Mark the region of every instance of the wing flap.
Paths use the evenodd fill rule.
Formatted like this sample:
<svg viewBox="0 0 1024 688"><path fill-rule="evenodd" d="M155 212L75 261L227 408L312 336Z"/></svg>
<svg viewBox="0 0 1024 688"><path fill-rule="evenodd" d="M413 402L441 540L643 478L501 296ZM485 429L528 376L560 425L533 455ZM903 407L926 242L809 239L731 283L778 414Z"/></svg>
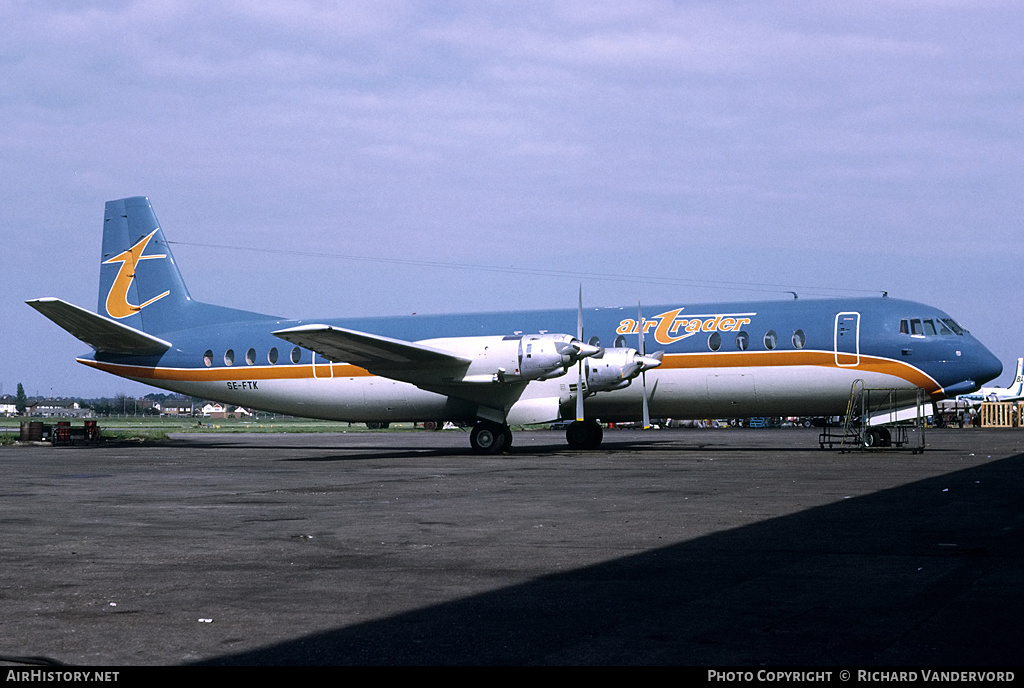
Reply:
<svg viewBox="0 0 1024 688"><path fill-rule="evenodd" d="M103 316L94 313L57 298L41 298L25 302L59 326L98 352L134 355L160 354L172 347L171 343Z"/></svg>

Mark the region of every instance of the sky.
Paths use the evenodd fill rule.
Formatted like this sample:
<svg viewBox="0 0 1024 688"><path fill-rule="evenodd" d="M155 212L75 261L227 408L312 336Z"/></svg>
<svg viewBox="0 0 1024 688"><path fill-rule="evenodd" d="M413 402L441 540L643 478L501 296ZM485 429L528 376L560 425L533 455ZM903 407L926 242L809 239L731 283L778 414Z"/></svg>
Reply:
<svg viewBox="0 0 1024 688"><path fill-rule="evenodd" d="M140 395L155 390L74 363L88 348L23 303L50 295L96 309L103 202L136 194L149 196L194 299L289 317L334 317L575 307L578 288L590 306L744 300L887 293L940 307L967 326L1003 361L1005 384L1024 350L1020 234L1024 164L1024 5L1007 0L861 0L855 3L598 1L500 2L67 1L43 3L10 0L0 5L0 245L3 297L0 301L0 393L69 396Z"/></svg>

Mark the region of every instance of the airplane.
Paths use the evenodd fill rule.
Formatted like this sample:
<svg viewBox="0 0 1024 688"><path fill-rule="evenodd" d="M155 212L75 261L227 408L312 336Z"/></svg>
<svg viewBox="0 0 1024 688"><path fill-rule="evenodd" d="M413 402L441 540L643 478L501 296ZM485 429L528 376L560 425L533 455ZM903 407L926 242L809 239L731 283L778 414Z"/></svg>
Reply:
<svg viewBox="0 0 1024 688"><path fill-rule="evenodd" d="M961 394L956 397L957 400L977 403L984 402L1003 402L1018 401L1024 399L1024 358L1018 358L1015 377L1010 386L1006 388L994 387L983 387L973 393Z"/></svg>
<svg viewBox="0 0 1024 688"><path fill-rule="evenodd" d="M469 445L478 454L500 454L512 445L510 426L570 420L565 436L571 448L597 448L602 440L601 422L651 421L649 417L726 418L844 414L853 384L902 389L907 405L915 404L917 387L937 399L973 392L1002 372L1001 362L955 320L931 306L887 297L690 304L679 301L646 308L628 306L582 309L582 293L576 309L316 320L293 320L199 302L191 298L148 198L133 197L106 202L97 314L54 297L26 302L94 350L76 359L88 367L183 394L288 415L365 423L448 421L472 425ZM928 335L911 333L911 321L932 324ZM645 338L660 349L648 355Z"/></svg>

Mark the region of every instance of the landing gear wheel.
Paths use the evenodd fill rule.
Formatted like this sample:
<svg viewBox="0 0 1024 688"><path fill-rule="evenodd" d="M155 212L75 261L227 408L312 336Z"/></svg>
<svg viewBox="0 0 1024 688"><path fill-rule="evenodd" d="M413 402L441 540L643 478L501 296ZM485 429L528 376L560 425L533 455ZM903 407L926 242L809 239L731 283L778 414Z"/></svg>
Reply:
<svg viewBox="0 0 1024 688"><path fill-rule="evenodd" d="M864 446L870 448L887 447L891 446L891 434L887 428L879 428L868 431L864 438Z"/></svg>
<svg viewBox="0 0 1024 688"><path fill-rule="evenodd" d="M500 424L488 421L480 421L474 427L470 435L471 446L475 454L488 455L501 454L510 443L511 432L507 425Z"/></svg>
<svg viewBox="0 0 1024 688"><path fill-rule="evenodd" d="M575 421L566 428L566 439L571 449L595 449L600 446L603 438L603 430L599 423L595 421Z"/></svg>

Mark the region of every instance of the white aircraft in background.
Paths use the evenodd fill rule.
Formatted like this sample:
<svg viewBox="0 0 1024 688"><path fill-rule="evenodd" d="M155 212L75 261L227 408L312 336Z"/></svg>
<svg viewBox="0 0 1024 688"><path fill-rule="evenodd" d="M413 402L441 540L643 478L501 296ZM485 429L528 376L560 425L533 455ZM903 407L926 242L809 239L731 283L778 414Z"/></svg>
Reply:
<svg viewBox="0 0 1024 688"><path fill-rule="evenodd" d="M983 387L974 393L962 394L955 397L959 401L966 401L975 403L986 402L1005 402L1016 401L1024 399L1024 358L1017 358L1016 376L1010 386L1006 388L994 387Z"/></svg>

